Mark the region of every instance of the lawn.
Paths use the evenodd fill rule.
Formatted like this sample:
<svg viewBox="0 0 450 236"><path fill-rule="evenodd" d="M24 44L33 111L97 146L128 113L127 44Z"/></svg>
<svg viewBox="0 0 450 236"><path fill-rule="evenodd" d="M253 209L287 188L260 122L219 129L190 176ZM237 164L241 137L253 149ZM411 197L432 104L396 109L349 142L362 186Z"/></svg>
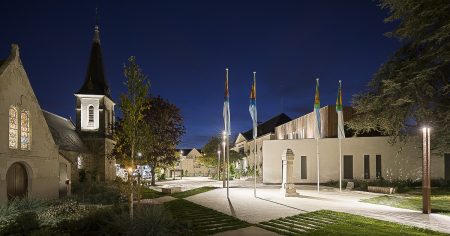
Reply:
<svg viewBox="0 0 450 236"><path fill-rule="evenodd" d="M164 196L168 195L162 192L147 188L142 188L142 199L151 199L158 198Z"/></svg>
<svg viewBox="0 0 450 236"><path fill-rule="evenodd" d="M423 229L403 225L369 218L346 213L335 212L322 210L322 211L311 212L264 222L258 224L259 227L284 235L445 235L445 234Z"/></svg>
<svg viewBox="0 0 450 236"><path fill-rule="evenodd" d="M182 223L186 225L185 229L189 229L190 232L183 232L184 235L209 235L214 234L220 232L242 228L250 226L250 224L228 215L196 204L183 199L179 199L164 203L164 206L170 211L172 215L177 221Z"/></svg>
<svg viewBox="0 0 450 236"><path fill-rule="evenodd" d="M414 189L406 193L390 195L386 195L372 198L361 201L363 202L390 206L394 207L416 210L422 211L422 197L420 189ZM432 212L437 213L443 214L450 215L450 188L437 188L432 190L431 202Z"/></svg>

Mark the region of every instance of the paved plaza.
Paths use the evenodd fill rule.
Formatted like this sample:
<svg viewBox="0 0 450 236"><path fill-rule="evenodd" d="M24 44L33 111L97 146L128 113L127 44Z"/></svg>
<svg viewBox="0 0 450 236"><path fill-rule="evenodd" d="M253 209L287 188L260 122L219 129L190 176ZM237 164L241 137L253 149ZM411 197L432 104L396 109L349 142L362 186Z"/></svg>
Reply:
<svg viewBox="0 0 450 236"><path fill-rule="evenodd" d="M254 196L253 185L253 181L238 180L230 181L230 198L227 200L226 189L220 188L186 198L188 200L195 203L224 213L233 216L250 223L256 223L312 211L325 210L329 210L354 214L397 223L429 229L446 233L450 233L450 216L435 214L426 215L418 211L360 202L360 200L382 195L378 194L356 191L347 191L339 192L337 188L321 187L320 193L317 192L316 186L308 185L304 185L296 186L299 197L285 197L279 186L258 184L256 198ZM182 180L176 180L161 182L159 188L166 186L181 186L183 191L204 186L209 186L222 187L222 182L209 179L205 177L187 177ZM256 230L254 228L245 230Z"/></svg>

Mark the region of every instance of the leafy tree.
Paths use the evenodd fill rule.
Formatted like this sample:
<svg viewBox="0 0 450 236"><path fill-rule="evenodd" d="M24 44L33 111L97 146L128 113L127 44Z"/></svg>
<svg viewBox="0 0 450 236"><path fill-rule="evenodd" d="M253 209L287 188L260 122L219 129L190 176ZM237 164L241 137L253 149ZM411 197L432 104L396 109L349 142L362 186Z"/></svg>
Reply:
<svg viewBox="0 0 450 236"><path fill-rule="evenodd" d="M151 106L151 110L146 110L144 113L144 118L145 126L143 127L144 133L151 133L151 136L146 136L143 142L142 150L144 162L146 162L151 166L152 180L151 184L155 186L155 169L158 168L172 166L179 157L175 150L177 145L180 143L182 136L185 132L183 121L183 117L181 115L180 110L177 106L158 96L146 100L146 105Z"/></svg>
<svg viewBox="0 0 450 236"><path fill-rule="evenodd" d="M115 134L115 138L117 143L113 151L116 155L116 158L131 168L135 168L135 164L136 150L141 149L142 142L139 140L142 136L138 134L143 125L144 112L148 112L150 106L146 103L150 84L137 63L135 57L130 57L128 60L128 64L124 68L124 75L127 80L126 80L125 84L127 88L127 93L120 95L120 106L123 116L119 123L118 128ZM130 216L133 217L133 186L132 175L129 179L130 183Z"/></svg>
<svg viewBox="0 0 450 236"><path fill-rule="evenodd" d="M450 2L446 0L425 1L407 0L382 0L379 5L383 9L388 9L390 14L384 22L397 22L397 27L391 32L387 33L387 37L394 37L400 40L401 46L389 60L381 66L370 82L366 91L354 97L353 104L356 110L356 117L348 125L359 133L376 131L392 137L391 142L403 141L406 137L416 134L422 126L427 125L431 126L433 130L432 146L438 151L444 151L450 142L450 33Z"/></svg>
<svg viewBox="0 0 450 236"><path fill-rule="evenodd" d="M209 139L209 141L203 146L202 151L204 155L203 156L198 158L199 161L206 166L211 167L217 167L217 157L218 145L220 145L221 151L221 163L223 160L223 149L222 144L221 146L222 141L220 136L214 136ZM233 150L229 150L230 159L230 163L233 163L239 161L244 156L239 153Z"/></svg>

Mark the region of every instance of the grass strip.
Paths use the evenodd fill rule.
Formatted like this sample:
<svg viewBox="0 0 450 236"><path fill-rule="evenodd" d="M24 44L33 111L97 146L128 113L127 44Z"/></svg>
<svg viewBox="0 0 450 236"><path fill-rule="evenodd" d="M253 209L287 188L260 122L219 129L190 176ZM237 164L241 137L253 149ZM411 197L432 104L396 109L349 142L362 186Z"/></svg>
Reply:
<svg viewBox="0 0 450 236"><path fill-rule="evenodd" d="M445 235L447 234L420 228L369 218L351 214L331 211L316 211L278 219L259 223L258 226L267 230L284 235L361 235L381 235L415 235L419 236L432 235ZM327 223L323 222L324 219L331 221ZM299 230L304 225L303 231Z"/></svg>
<svg viewBox="0 0 450 236"><path fill-rule="evenodd" d="M210 191L216 189L216 187L205 186L203 187L197 188L185 191L172 194L173 197L178 198L184 198L198 194Z"/></svg>

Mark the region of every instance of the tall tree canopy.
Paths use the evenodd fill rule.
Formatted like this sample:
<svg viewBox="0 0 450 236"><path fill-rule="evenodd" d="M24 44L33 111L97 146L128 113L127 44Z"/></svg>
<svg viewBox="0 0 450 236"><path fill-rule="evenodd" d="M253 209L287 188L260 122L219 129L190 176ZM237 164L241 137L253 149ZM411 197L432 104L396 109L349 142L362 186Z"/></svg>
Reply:
<svg viewBox="0 0 450 236"><path fill-rule="evenodd" d="M446 0L419 1L414 0L381 0L379 5L383 9L388 9L390 14L384 21L397 23L397 27L391 32L387 33L387 37L394 37L400 40L402 45L388 61L381 66L370 82L366 91L354 97L353 104L356 110L356 117L348 125L359 133L364 132L377 131L392 137L392 141L404 140L407 136L417 134L421 127L426 125L432 127L432 146L438 151L443 151L449 147L450 141L450 29L450 1Z"/></svg>
<svg viewBox="0 0 450 236"><path fill-rule="evenodd" d="M206 166L211 167L217 167L217 163L218 159L217 157L218 145L220 145L221 155L221 163L223 160L223 150L222 141L220 137L221 136L214 136L209 139L209 141L203 146L202 151L204 155L198 158L199 161ZM240 160L243 156L239 153L233 150L230 150L230 163L236 162L236 161Z"/></svg>
<svg viewBox="0 0 450 236"><path fill-rule="evenodd" d="M184 122L179 109L177 106L158 96L159 97L153 97L147 100L147 104L152 108L144 112L144 118L143 118L145 125L142 129L144 133L152 133L143 140L143 145L141 151L143 155L144 162L146 162L153 168L151 169L152 175L152 185L155 185L155 169L161 167L166 167L174 164L178 157L175 150L185 132Z"/></svg>

